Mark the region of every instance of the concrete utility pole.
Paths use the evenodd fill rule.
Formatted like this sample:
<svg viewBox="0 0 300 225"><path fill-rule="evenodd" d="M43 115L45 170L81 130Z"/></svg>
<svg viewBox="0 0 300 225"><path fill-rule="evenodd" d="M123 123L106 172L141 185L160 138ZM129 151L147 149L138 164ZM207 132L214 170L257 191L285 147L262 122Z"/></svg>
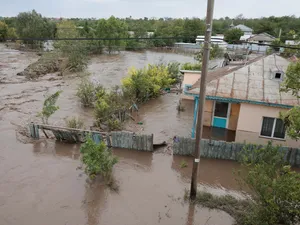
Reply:
<svg viewBox="0 0 300 225"><path fill-rule="evenodd" d="M202 138L203 128L203 119L205 103L206 91L206 79L208 71L209 58L210 52L210 47L212 28L213 16L214 4L214 0L208 0L207 6L206 25L206 31L204 45L203 50L203 58L201 75L201 79L199 97L199 102L197 118L196 133L195 153L194 151L195 158L193 164L190 195L190 199L193 200L196 198L197 190L197 184L198 168L200 161L200 143Z"/></svg>

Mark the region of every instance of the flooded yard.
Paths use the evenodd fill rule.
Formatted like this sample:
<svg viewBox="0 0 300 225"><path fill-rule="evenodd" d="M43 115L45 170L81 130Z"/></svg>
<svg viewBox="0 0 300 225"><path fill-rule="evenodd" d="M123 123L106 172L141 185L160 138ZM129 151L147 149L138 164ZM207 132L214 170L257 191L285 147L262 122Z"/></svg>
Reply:
<svg viewBox="0 0 300 225"><path fill-rule="evenodd" d="M66 117L75 115L83 118L87 128L93 123L92 111L82 108L75 94L79 78L75 76L58 77L54 74L49 74L35 81L30 81L15 75L28 65L39 58L33 53L23 53L7 49L0 44L0 191L0 215L1 225L21 224L26 225L67 225L148 224L178 225L185 224L201 224L211 225L215 224L230 225L234 222L232 218L224 212L191 206L183 201L184 192L189 186L192 164L192 159L188 157L173 156L167 148L159 149L152 153L121 149L113 149L114 153L120 158L114 169L114 177L119 186L119 192L114 192L98 181L92 184L86 182L87 178L83 171L77 168L81 165L80 160L79 145L60 143L53 140L43 140L28 142L16 131L30 121L39 121L37 114L41 109L44 97L48 92L64 90L58 101L59 109L50 120L50 124L63 125ZM180 113L176 112L176 105L179 99L179 95L173 94L167 94L142 106L139 113L139 119L143 124L128 123L126 129L140 132L153 133L155 141L170 141L174 135L190 135L191 129L193 105L186 106L186 110ZM131 66L142 67L150 63L155 63L161 61L162 57L165 62L173 61L186 62L193 61L192 57L146 51L141 53L130 52L112 56L103 56L92 58L88 67L92 78L107 86L118 85ZM232 173L233 169L238 169L239 165L235 162L205 159L201 159L199 178L199 186L213 192L220 194L229 192L238 195L239 188ZM182 160L186 161L188 166L184 168L179 167Z"/></svg>

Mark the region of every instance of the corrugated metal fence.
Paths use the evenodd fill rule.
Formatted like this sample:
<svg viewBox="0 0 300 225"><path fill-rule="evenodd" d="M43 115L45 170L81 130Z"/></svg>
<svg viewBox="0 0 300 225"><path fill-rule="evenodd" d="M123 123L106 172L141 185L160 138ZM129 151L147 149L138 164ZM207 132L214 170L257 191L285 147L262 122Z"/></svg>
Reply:
<svg viewBox="0 0 300 225"><path fill-rule="evenodd" d="M201 151L200 156L206 158L222 159L231 160L238 160L238 155L240 151L244 148L245 144L240 143L220 141L212 140L207 140L205 139L201 141ZM195 139L188 138L182 137L178 137L174 140L173 147L173 154L178 155L193 155L195 148ZM300 167L300 149L297 148L281 147L278 150L284 152L285 159L291 166L295 166ZM255 145L247 144L248 148L255 148Z"/></svg>

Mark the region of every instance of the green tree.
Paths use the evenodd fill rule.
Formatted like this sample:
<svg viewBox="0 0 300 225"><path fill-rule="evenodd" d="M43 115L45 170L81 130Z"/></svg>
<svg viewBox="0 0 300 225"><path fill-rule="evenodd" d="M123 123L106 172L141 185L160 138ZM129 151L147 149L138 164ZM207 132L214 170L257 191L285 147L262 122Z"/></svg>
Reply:
<svg viewBox="0 0 300 225"><path fill-rule="evenodd" d="M120 47L125 47L126 43L124 40L112 40L115 38L124 38L128 37L128 28L127 24L123 21L112 16L107 20L103 19L99 20L97 25L96 32L96 37L100 38L104 38L113 39L111 40L105 40L100 42L99 44L103 44L107 49L109 53L109 54L114 51L119 50L122 48Z"/></svg>
<svg viewBox="0 0 300 225"><path fill-rule="evenodd" d="M243 34L242 30L238 29L230 29L226 31L224 35L224 40L230 44L239 43L240 39L240 38L244 33Z"/></svg>
<svg viewBox="0 0 300 225"><path fill-rule="evenodd" d="M117 159L107 147L104 142L100 142L100 144L96 144L92 139L90 136L88 136L86 142L81 145L80 151L82 154L82 161L85 165L85 173L92 179L94 179L97 175L101 175L104 179L109 179L111 175L113 167L118 161Z"/></svg>
<svg viewBox="0 0 300 225"><path fill-rule="evenodd" d="M16 33L16 29L12 27L9 27L8 29L8 33L7 34L8 38L12 38L13 39L18 37Z"/></svg>
<svg viewBox="0 0 300 225"><path fill-rule="evenodd" d="M42 17L42 15L37 13L34 9L30 12L25 12L19 13L17 17L16 18L15 24L17 33L20 38L49 38L53 37L54 32L55 28L55 24L50 22L48 19ZM34 44L36 44L32 46L36 47L40 46L41 42L40 41L26 40L25 43Z"/></svg>
<svg viewBox="0 0 300 225"><path fill-rule="evenodd" d="M299 99L300 97L300 62L295 62L297 63L291 63L288 68L286 72L284 81L282 85L281 91L286 92L291 92L295 97ZM283 113L281 116L287 128L287 132L290 137L296 140L300 140L300 106L298 105L291 109L286 113Z"/></svg>
<svg viewBox="0 0 300 225"><path fill-rule="evenodd" d="M6 23L1 21L0 22L0 42L4 40L8 37L8 31L9 29Z"/></svg>
<svg viewBox="0 0 300 225"><path fill-rule="evenodd" d="M67 67L68 70L75 72L82 71L86 68L87 64L87 43L83 41L77 40L60 40L55 43L55 45L63 54L63 56L68 58ZM57 38L79 38L80 36L79 32L74 22L70 21L61 21L61 22L57 24Z"/></svg>

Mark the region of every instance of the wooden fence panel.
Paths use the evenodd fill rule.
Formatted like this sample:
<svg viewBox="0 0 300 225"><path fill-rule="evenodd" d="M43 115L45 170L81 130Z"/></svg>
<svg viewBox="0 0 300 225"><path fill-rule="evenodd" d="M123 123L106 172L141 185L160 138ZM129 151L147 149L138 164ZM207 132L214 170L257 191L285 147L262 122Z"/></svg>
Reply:
<svg viewBox="0 0 300 225"><path fill-rule="evenodd" d="M246 144L240 143L220 141L203 139L201 142L201 149L200 156L206 158L222 159L231 160L238 160L238 156ZM195 145L195 139L183 137L177 137L173 144L173 155L194 155ZM284 158L291 166L295 166L300 167L300 149L298 148L280 147L278 150L284 154ZM253 149L257 147L259 148L263 147L262 145L258 146L253 144L247 144L247 148Z"/></svg>

